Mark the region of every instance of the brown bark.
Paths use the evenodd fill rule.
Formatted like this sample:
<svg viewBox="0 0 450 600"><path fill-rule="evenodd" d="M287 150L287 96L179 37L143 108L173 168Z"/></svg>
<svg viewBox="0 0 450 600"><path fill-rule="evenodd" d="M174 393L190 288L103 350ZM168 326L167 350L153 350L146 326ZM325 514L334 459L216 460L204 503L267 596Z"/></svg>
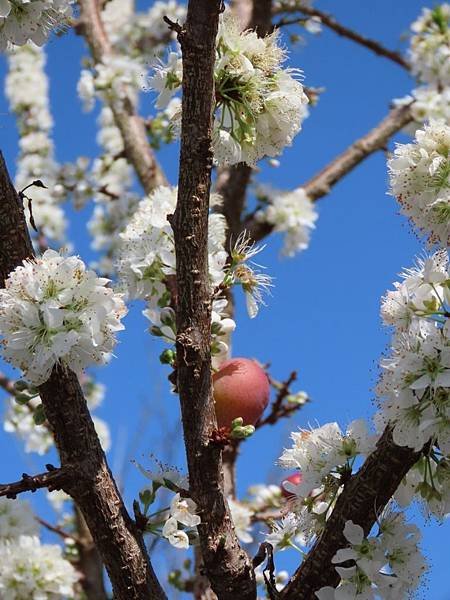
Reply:
<svg viewBox="0 0 450 600"><path fill-rule="evenodd" d="M126 157L135 170L145 192L150 193L157 185L166 185L166 180L157 162L148 142L144 120L137 113L133 98L127 97L110 102L110 107L113 113L115 122L122 135ZM91 51L94 62L99 63L113 52L101 19L99 3L95 0L80 0L80 23L79 27L83 34Z"/></svg>
<svg viewBox="0 0 450 600"><path fill-rule="evenodd" d="M391 110L387 116L371 131L357 140L306 183L302 187L310 198L315 201L327 195L335 184L376 151L385 149L391 137L412 121L410 106L402 106ZM249 217L242 227L248 230L253 240L258 241L270 234L273 228L270 224L256 221L253 217Z"/></svg>
<svg viewBox="0 0 450 600"><path fill-rule="evenodd" d="M183 88L181 150L177 208L171 220L175 238L178 298L177 313L177 360L178 382L190 483L190 492L197 505L202 522L198 528L205 571L219 600L255 600L256 588L253 570L249 558L239 545L223 493L223 480L220 448L211 442L211 433L217 428L211 387L210 327L211 297L208 280L208 265L207 242L209 198L212 161L211 140L214 82L215 40L217 32L219 13L222 8L221 0L190 0L185 28L177 27L183 58Z"/></svg>
<svg viewBox="0 0 450 600"><path fill-rule="evenodd" d="M377 518L400 484L403 478L419 458L420 453L405 447L396 446L392 439L391 430L387 428L378 442L376 449L369 456L357 474L350 479L339 498L323 533L281 594L284 600L310 600L316 597L314 592L325 586L336 586L340 579L331 561L338 549L348 546L343 531L346 521L350 520L364 528L365 536L369 533Z"/></svg>
<svg viewBox="0 0 450 600"><path fill-rule="evenodd" d="M77 534L76 545L77 543L78 557L77 568L82 572L83 578L81 582L82 587L87 600L107 600L108 596L104 587L103 564L97 548L84 518L79 509L75 505L74 509L75 513L75 523Z"/></svg>
<svg viewBox="0 0 450 600"><path fill-rule="evenodd" d="M0 497L5 497L15 499L17 495L26 492L34 492L39 489L46 488L50 490L57 490L62 489L63 485L67 482L70 477L73 477L73 472L68 468L53 469L53 468L47 472L33 476L23 473L20 481L6 484L0 484Z"/></svg>
<svg viewBox="0 0 450 600"><path fill-rule="evenodd" d="M253 29L255 29L259 36L263 37L272 31L272 26L271 20L272 18L272 0L253 0L253 8L250 26Z"/></svg>
<svg viewBox="0 0 450 600"><path fill-rule="evenodd" d="M109 574L117 600L146 600L150 598L166 598L154 573L144 546L143 538L128 514L108 466L76 375L68 369L56 366L48 379L39 389L47 420L53 433L63 469L72 475L60 486L73 498L84 517ZM0 283L2 287L9 273L25 259L32 256L32 248L21 204L7 172L3 157L0 152Z"/></svg>

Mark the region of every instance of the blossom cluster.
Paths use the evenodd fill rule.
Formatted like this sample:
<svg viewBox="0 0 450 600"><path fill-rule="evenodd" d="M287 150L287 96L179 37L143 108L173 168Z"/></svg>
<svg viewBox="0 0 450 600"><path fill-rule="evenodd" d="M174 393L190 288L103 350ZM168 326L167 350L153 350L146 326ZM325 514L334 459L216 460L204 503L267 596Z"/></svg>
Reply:
<svg viewBox="0 0 450 600"><path fill-rule="evenodd" d="M41 180L46 187L32 187L26 192L33 202L32 207L35 224L46 237L55 240L63 240L66 227L65 216L60 204L60 197L55 187L58 176L58 166L54 159L54 151L51 133L53 123L49 109L48 80L45 71L46 56L44 50L30 43L23 46L15 48L8 52L8 72L5 84L5 91L12 111L16 114L20 137L19 144L20 151L17 168L16 187L21 190L36 180ZM30 3L25 6L32 6L38 3Z"/></svg>
<svg viewBox="0 0 450 600"><path fill-rule="evenodd" d="M178 549L187 549L192 542L197 538L197 527L201 521L200 517L196 514L197 507L195 502L186 493L183 497L179 490L189 482L177 469L159 464L159 471L155 472L145 469L137 463L138 470L147 478L151 480L152 485L142 490L139 495L140 502L143 508L142 515L147 521L146 532L166 539L174 547ZM157 493L160 488L176 492L172 498L169 507L157 510L151 514L150 509L156 499Z"/></svg>
<svg viewBox="0 0 450 600"><path fill-rule="evenodd" d="M0 597L9 600L22 600L27 597L42 600L61 600L75 597L74 585L78 581L79 577L72 565L62 555L61 547L57 545L42 544L37 536L38 532L37 523L27 502L0 498Z"/></svg>
<svg viewBox="0 0 450 600"><path fill-rule="evenodd" d="M89 231L93 239L92 245L95 250L102 252L101 260L94 266L106 275L114 272L115 257L119 244L119 234L136 209L139 199L137 195L131 191L133 180L132 168L123 154L123 142L119 129L115 126L112 110L107 106L103 106L98 119L99 130L97 140L103 152L93 163L91 174L92 184L95 205L93 214L88 224Z"/></svg>
<svg viewBox="0 0 450 600"><path fill-rule="evenodd" d="M394 284L395 289L387 292L382 302L381 313L385 324L395 327L391 350L388 356L381 360L382 373L376 390L380 400L381 411L377 418L379 427L391 423L394 442L420 451L430 440L428 450L406 477L398 492L400 504L406 505L416 492L427 504L428 509L441 519L450 506L449 483L450 432L449 424L450 404L450 364L449 321L450 297L449 292L450 274L447 250L441 250L426 259L419 259L416 266L403 272L401 281Z"/></svg>
<svg viewBox="0 0 450 600"><path fill-rule="evenodd" d="M395 442L419 450L429 438L437 440L444 453L450 454L450 432L448 428L448 411L450 407L450 356L448 310L450 298L448 285L450 277L447 251L441 250L425 260L419 259L416 267L404 271L402 281L395 284L395 290L388 291L382 302L381 314L385 323L396 328L390 355L381 361L382 375L377 387L378 394L383 400L382 409L385 420L390 420L394 425L393 434Z"/></svg>
<svg viewBox="0 0 450 600"><path fill-rule="evenodd" d="M273 157L279 155L285 147L291 145L294 137L300 130L302 121L307 115L308 99L299 80L299 70L283 68L285 53L279 44L277 32L260 39L254 31L241 31L237 22L226 13L220 21L216 44L216 57L214 73L216 96L213 144L215 159L221 165L243 162L252 165L265 156ZM159 92L157 107L163 108L174 94L180 89L182 80L182 62L179 52L170 52L167 63L157 65L149 81L150 87Z"/></svg>
<svg viewBox="0 0 450 600"><path fill-rule="evenodd" d="M414 144L398 144L393 157L388 161L391 189L391 194L396 197L401 207L402 213L406 215L420 232L427 235L430 244L438 243L445 247L449 246L450 238L450 127L441 122L432 122L423 129L416 132Z"/></svg>
<svg viewBox="0 0 450 600"><path fill-rule="evenodd" d="M151 332L171 344L175 342L176 332L175 313L171 306L171 291L170 286L175 276L175 249L172 229L166 217L175 211L177 194L177 188L159 187L150 196L143 199L120 237L122 242L118 253L117 272L129 299L144 299L148 302L144 314L153 324ZM213 211L209 218L209 233L208 246L210 285L212 291L223 282L227 255L224 249L225 239L225 221L223 215ZM226 301L219 298L214 300L212 318L213 354L224 354L227 350L226 342L219 340L235 328L234 322L225 315ZM211 199L212 208L217 208L221 201L217 195L213 195Z"/></svg>
<svg viewBox="0 0 450 600"><path fill-rule="evenodd" d="M44 44L53 29L64 27L69 21L71 14L71 5L74 0L41 0L37 1L23 0L3 0L0 4L0 52L4 50L11 45L23 46L30 40L39 46Z"/></svg>
<svg viewBox="0 0 450 600"><path fill-rule="evenodd" d="M104 364L109 358L115 343L115 333L124 328L120 321L126 312L122 297L107 286L109 280L98 277L93 271L87 270L83 262L77 257L65 257L52 250L47 250L42 257L26 261L9 275L5 283L5 289L0 290L0 333L2 337L3 355L6 360L22 370L31 384L38 385L47 380L53 367L58 363L68 366L78 373L91 364Z"/></svg>
<svg viewBox="0 0 450 600"><path fill-rule="evenodd" d="M411 26L413 34L409 53L412 71L421 82L439 86L443 89L450 84L450 4L444 3L430 9L424 8L420 16Z"/></svg>
<svg viewBox="0 0 450 600"><path fill-rule="evenodd" d="M335 422L310 430L301 430L291 434L293 445L289 448L284 450L279 460L282 467L299 471L298 483L287 480L283 483L283 487L290 497L288 511L281 522L273 524L272 532L265 537L267 541L280 550L290 547L297 547L296 543L308 547L322 530L334 507L336 500L342 491L344 483L352 473L357 458L367 456L374 448L376 437L369 434L364 420L358 420L351 423L344 434Z"/></svg>
<svg viewBox="0 0 450 600"><path fill-rule="evenodd" d="M282 254L291 257L297 253L304 250L309 246L310 234L311 230L315 228L315 222L319 216L313 204L302 187L289 192L283 192L265 187L258 190L257 197L267 205L256 212L256 219L261 222L266 222L274 227L274 231L285 233Z"/></svg>
<svg viewBox="0 0 450 600"><path fill-rule="evenodd" d="M411 114L413 118L413 122L405 127L404 131L413 137L417 130L423 128L423 125L428 122L442 122L446 124L450 124L450 89L447 87L443 89L432 85L423 85L413 90L411 94L399 99L394 100L394 104L397 106L409 105Z"/></svg>
<svg viewBox="0 0 450 600"><path fill-rule="evenodd" d="M421 536L417 526L405 522L403 514L387 509L380 518L376 535L366 537L362 527L350 520L346 522L343 533L350 546L338 550L332 561L341 578L339 586L335 589L328 586L317 591L315 595L320 600L341 600L345 598L359 598L368 600L383 599L389 600L409 597L420 584L423 574L428 568L418 545Z"/></svg>

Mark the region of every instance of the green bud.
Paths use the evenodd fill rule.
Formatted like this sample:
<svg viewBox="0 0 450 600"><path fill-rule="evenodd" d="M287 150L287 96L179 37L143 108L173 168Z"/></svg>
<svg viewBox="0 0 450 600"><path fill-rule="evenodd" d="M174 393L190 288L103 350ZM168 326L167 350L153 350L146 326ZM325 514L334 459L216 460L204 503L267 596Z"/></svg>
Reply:
<svg viewBox="0 0 450 600"><path fill-rule="evenodd" d="M244 439L250 437L255 431L255 427L252 425L249 425L241 427L239 426L232 429L231 434L230 434L232 438L237 439Z"/></svg>
<svg viewBox="0 0 450 600"><path fill-rule="evenodd" d="M175 361L176 357L176 351L173 349L165 349L161 354L159 358L161 363L164 364L173 365Z"/></svg>
<svg viewBox="0 0 450 600"><path fill-rule="evenodd" d="M243 423L243 418L241 417L235 418L232 422L231 428L234 429L238 427L242 427Z"/></svg>
<svg viewBox="0 0 450 600"><path fill-rule="evenodd" d="M35 409L33 415L33 419L36 425L41 425L45 423L46 419L45 411L44 408L43 404L39 404Z"/></svg>
<svg viewBox="0 0 450 600"><path fill-rule="evenodd" d="M23 380L17 380L14 384L14 389L19 392L26 390L28 390L29 387L27 383Z"/></svg>
<svg viewBox="0 0 450 600"><path fill-rule="evenodd" d="M145 489L140 492L139 493L139 498L142 504L145 508L145 511L149 505L154 501L154 495L149 489Z"/></svg>
<svg viewBox="0 0 450 600"><path fill-rule="evenodd" d="M150 330L149 330L152 335L159 337L163 336L162 335L160 328L154 325L150 327Z"/></svg>
<svg viewBox="0 0 450 600"><path fill-rule="evenodd" d="M15 401L20 405L25 405L31 400L31 396L27 394L23 393L24 394L16 394L14 397Z"/></svg>

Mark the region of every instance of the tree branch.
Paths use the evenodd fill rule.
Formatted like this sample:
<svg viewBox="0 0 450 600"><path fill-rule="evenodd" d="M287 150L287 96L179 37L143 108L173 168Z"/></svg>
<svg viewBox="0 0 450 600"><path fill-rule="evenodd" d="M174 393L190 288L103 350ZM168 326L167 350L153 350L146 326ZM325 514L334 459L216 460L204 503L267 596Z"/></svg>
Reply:
<svg viewBox="0 0 450 600"><path fill-rule="evenodd" d="M214 81L215 44L219 14L223 7L221 0L189 0L186 24L179 36L183 58L183 84L181 150L177 208L171 219L175 242L178 298L177 307L177 374L189 474L190 492L197 505L202 522L198 527L201 549L205 570L214 591L221 600L254 600L256 596L255 578L249 558L239 545L223 493L223 480L220 448L211 442L210 436L217 426L212 395L211 373L210 338L211 295L209 287L207 242L209 198L212 162L211 142Z"/></svg>
<svg viewBox="0 0 450 600"><path fill-rule="evenodd" d="M348 546L348 542L342 533L347 520L351 520L362 527L366 535L368 535L379 514L391 498L406 474L420 457L421 452L416 452L408 448L396 446L393 441L390 428L387 428L379 440L376 449L369 456L359 471L349 480L340 496L321 536L283 591L280 597L285 600L310 600L315 597L315 591L325 586L336 586L340 579L331 561L338 549Z"/></svg>
<svg viewBox="0 0 450 600"><path fill-rule="evenodd" d="M311 200L316 201L329 193L334 185L372 154L377 151L385 148L391 137L413 120L409 105L392 109L386 117L371 131L357 140L305 184L303 188ZM269 223L259 222L250 215L245 222L243 228L247 229L253 240L257 241L268 235L274 229Z"/></svg>
<svg viewBox="0 0 450 600"><path fill-rule="evenodd" d="M109 104L113 113L115 122L122 135L126 157L133 166L146 193L150 193L156 186L166 184L166 180L156 160L148 142L144 120L137 114L134 100L129 97L122 99L116 99ZM95 62L99 63L113 52L101 19L99 5L96 0L79 0L80 12L80 29L87 42Z"/></svg>
<svg viewBox="0 0 450 600"><path fill-rule="evenodd" d="M5 497L15 499L20 494L26 492L34 492L39 489L46 488L50 491L62 489L70 479L74 477L74 473L72 469L67 467L56 469L51 469L44 473L32 476L25 473L22 476L21 480L13 483L4 484L0 484L0 497Z"/></svg>
<svg viewBox="0 0 450 600"><path fill-rule="evenodd" d="M61 366L55 366L48 381L39 387L39 393L43 403L46 417L53 434L63 470L70 469L72 476L65 480L62 487L75 501L86 521L110 577L116 600L146 600L150 598L161 599L165 597L151 566L142 537L128 514L108 466L90 415L79 381L73 372ZM31 242L26 226L23 209L9 177L3 157L0 152L0 286L4 286L7 275L25 259L33 256Z"/></svg>
<svg viewBox="0 0 450 600"><path fill-rule="evenodd" d="M389 59L407 70L410 68L408 63L398 52L385 48L381 43L366 37L355 31L341 24L331 15L321 11L321 10L303 5L299 4L292 8L281 9L281 12L300 12L311 17L319 17L323 25L324 25L339 35L355 42L367 48L376 54ZM283 26L290 25L298 23L301 19L297 18L288 19L284 18L274 25L277 28Z"/></svg>
<svg viewBox="0 0 450 600"><path fill-rule="evenodd" d="M14 387L14 382L4 374L5 373L0 372L0 386L3 390L9 394L14 395L16 391Z"/></svg>
<svg viewBox="0 0 450 600"><path fill-rule="evenodd" d="M263 37L272 31L272 0L253 0L253 7L250 28L255 30L258 33L259 37Z"/></svg>

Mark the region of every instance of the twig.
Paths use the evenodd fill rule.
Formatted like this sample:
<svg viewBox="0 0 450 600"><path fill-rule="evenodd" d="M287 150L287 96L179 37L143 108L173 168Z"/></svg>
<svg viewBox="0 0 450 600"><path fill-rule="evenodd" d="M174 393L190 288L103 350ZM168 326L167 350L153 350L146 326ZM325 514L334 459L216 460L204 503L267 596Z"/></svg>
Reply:
<svg viewBox="0 0 450 600"><path fill-rule="evenodd" d="M61 528L54 525L39 517L35 517L37 522L48 530L54 533L60 537L64 539L72 539L77 544L81 544L80 540L74 535L66 531Z"/></svg>
<svg viewBox="0 0 450 600"><path fill-rule="evenodd" d="M343 153L339 155L316 175L302 186L309 198L315 201L327 195L335 184L373 153L384 149L391 137L413 120L411 113L411 105L393 108L386 117L372 130L349 146ZM244 223L243 228L249 232L253 240L257 241L268 235L274 229L269 223L259 222L251 214Z"/></svg>
<svg viewBox="0 0 450 600"><path fill-rule="evenodd" d="M285 382L280 385L272 379L271 382L272 386L278 388L278 392L276 397L271 406L270 413L264 418L259 419L255 426L256 429L268 424L275 424L280 418L284 417L297 410L303 405L299 404L295 404L284 406L283 403L290 393L290 386L297 380L297 372L293 371Z"/></svg>
<svg viewBox="0 0 450 600"><path fill-rule="evenodd" d="M113 113L115 122L121 132L128 161L132 164L146 193L150 193L156 186L165 184L166 180L155 158L147 139L146 130L144 121L137 113L134 100L129 96L124 99L112 101L110 107ZM104 58L112 54L113 50L102 23L99 6L96 0L80 0L80 24L79 28L86 40L96 63L101 63Z"/></svg>
<svg viewBox="0 0 450 600"><path fill-rule="evenodd" d="M309 7L305 5L298 4L294 9L284 11L283 9L279 12L286 12L297 11L312 17L318 17L324 25L341 36L351 40L367 48L376 54L389 59L409 71L410 66L407 61L397 52L384 47L381 43L366 37L359 33L339 23L333 16L318 9ZM287 19L289 18L283 18L275 24L275 28L289 25L298 24L301 19L297 18Z"/></svg>
<svg viewBox="0 0 450 600"><path fill-rule="evenodd" d="M0 372L0 387L5 391L10 394L14 395L16 392L14 385L14 381L7 377L4 373Z"/></svg>
<svg viewBox="0 0 450 600"><path fill-rule="evenodd" d="M47 472L32 476L25 473L22 474L22 478L16 482L5 484L0 484L0 497L6 497L14 500L19 494L26 492L34 492L39 489L43 488L47 488L51 491L61 489L69 480L73 475L73 471L67 467L60 467L62 468L48 470Z"/></svg>

